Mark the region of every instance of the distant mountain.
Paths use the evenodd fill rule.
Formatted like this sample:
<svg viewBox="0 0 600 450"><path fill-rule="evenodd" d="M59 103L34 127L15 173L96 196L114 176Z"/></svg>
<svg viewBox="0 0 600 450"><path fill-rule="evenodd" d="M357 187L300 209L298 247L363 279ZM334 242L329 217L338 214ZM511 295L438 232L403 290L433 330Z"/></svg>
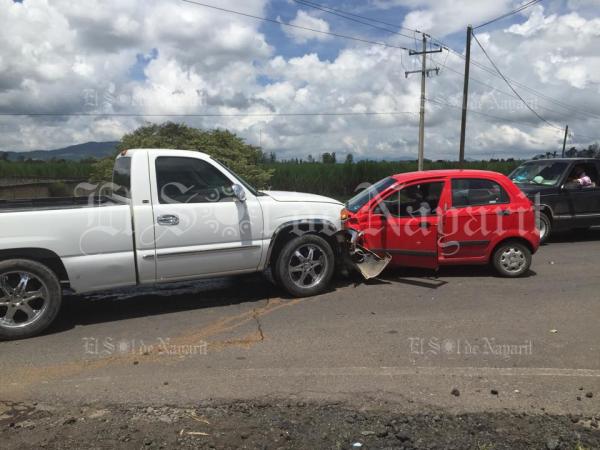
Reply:
<svg viewBox="0 0 600 450"><path fill-rule="evenodd" d="M13 161L22 158L26 159L41 160L47 161L52 159L79 160L89 158L94 158L99 159L114 155L118 141L109 141L107 142L89 142L52 150L38 150L23 152L13 152L15 151L2 152L0 149L0 153L4 153L8 154L8 159Z"/></svg>

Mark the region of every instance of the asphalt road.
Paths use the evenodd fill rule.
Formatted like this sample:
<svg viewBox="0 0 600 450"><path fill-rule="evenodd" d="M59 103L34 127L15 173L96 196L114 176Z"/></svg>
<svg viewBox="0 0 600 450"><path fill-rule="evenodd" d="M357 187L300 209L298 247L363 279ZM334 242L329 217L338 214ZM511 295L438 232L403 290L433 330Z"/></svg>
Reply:
<svg viewBox="0 0 600 450"><path fill-rule="evenodd" d="M118 293L68 298L59 320L47 335L27 340L0 343L0 399L91 403L95 402L184 405L214 399L273 398L361 402L395 402L415 411L426 405L452 411L510 410L589 414L600 411L600 279L597 274L600 251L600 231L590 231L580 235L570 234L557 237L534 256L533 272L526 278L511 280L498 278L487 268L446 268L437 273L415 270L389 271L379 280L366 283L340 279L333 291L311 299L288 299L258 276L246 277ZM450 394L453 388L460 392L459 396Z"/></svg>

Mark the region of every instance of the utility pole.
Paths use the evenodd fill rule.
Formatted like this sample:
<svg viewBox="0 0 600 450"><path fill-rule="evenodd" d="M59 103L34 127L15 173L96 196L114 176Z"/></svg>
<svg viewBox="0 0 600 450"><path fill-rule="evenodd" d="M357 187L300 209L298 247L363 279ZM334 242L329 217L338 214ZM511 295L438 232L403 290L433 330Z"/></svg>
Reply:
<svg viewBox="0 0 600 450"><path fill-rule="evenodd" d="M465 159L465 145L466 123L467 116L468 94L469 81L470 59L471 47L472 33L473 29L471 25L467 26L466 50L464 79L463 96L462 109L461 130L459 156L459 161L460 167L462 167Z"/></svg>
<svg viewBox="0 0 600 450"><path fill-rule="evenodd" d="M423 171L424 153L425 105L425 100L426 78L430 73L434 71L439 75L439 67L427 69L426 64L426 56L430 53L437 53L442 52L442 48L434 50L427 51L427 34L423 33L422 42L422 50L421 52L409 50L409 55L422 55L422 66L421 70L411 71L404 72L407 79L408 75L414 73L421 73L421 87L420 110L419 138L418 159L418 170Z"/></svg>
<svg viewBox="0 0 600 450"><path fill-rule="evenodd" d="M568 125L566 125L564 137L563 142L562 155L563 159L565 157L566 139L567 141L568 131Z"/></svg>

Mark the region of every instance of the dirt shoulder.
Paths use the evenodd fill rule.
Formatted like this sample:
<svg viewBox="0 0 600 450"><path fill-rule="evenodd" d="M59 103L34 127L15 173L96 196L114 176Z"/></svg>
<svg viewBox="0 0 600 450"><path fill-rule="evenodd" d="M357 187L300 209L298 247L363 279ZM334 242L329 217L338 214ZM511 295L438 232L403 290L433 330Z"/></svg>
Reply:
<svg viewBox="0 0 600 450"><path fill-rule="evenodd" d="M417 414L402 412L402 406L376 405L359 408L340 403L313 403L267 400L248 402L206 403L193 407L93 405L84 406L52 405L37 403L0 403L0 441L5 449L27 448L80 449L97 448L288 448L383 448L424 449L600 449L600 431L598 427L599 416L558 416L546 414L529 415L524 413L488 413L454 414L430 412Z"/></svg>

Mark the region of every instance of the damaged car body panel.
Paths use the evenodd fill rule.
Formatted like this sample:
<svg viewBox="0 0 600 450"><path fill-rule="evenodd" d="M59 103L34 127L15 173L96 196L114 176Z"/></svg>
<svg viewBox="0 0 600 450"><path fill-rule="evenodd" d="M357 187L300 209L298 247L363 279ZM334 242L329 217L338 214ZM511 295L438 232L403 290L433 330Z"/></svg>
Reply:
<svg viewBox="0 0 600 450"><path fill-rule="evenodd" d="M347 257L351 266L353 267L367 280L374 278L380 275L387 266L393 257L385 251L380 255L356 243L362 236L362 232L358 232L352 229L348 229L339 233L343 240Z"/></svg>

